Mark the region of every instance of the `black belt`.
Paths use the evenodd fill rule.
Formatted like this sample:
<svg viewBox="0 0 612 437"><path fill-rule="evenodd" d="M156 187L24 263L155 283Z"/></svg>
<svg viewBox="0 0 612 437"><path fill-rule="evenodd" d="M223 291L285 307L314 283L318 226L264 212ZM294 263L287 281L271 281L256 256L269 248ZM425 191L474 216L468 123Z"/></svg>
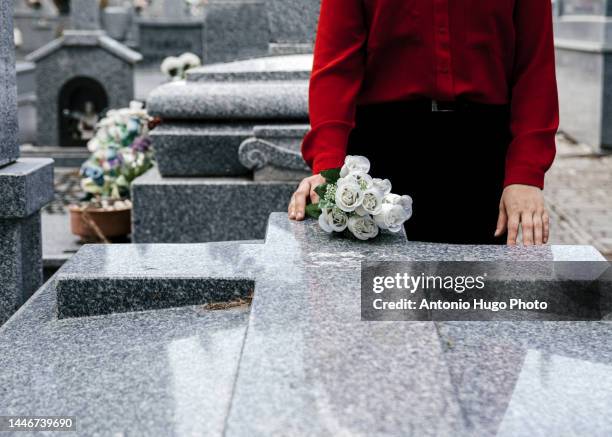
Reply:
<svg viewBox="0 0 612 437"><path fill-rule="evenodd" d="M358 116L366 116L370 113L380 115L381 111L394 111L418 113L442 113L449 112L470 113L509 114L509 105L505 104L497 105L478 103L465 100L449 101L441 101L429 99L419 99L415 100L398 101L365 105L358 106L357 111Z"/></svg>

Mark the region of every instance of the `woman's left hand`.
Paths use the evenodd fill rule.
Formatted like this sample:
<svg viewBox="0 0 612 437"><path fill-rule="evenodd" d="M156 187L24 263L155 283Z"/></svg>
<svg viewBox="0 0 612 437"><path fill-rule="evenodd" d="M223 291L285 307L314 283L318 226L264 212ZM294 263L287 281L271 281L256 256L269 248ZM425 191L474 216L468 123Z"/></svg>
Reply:
<svg viewBox="0 0 612 437"><path fill-rule="evenodd" d="M522 231L522 238L524 246L538 245L547 244L549 237L549 216L544 201L542 190L537 187L526 185L515 184L508 186L504 189L500 203L500 208L497 226L494 236L500 236L507 230L508 234L507 241L507 245L516 245L517 243L519 224Z"/></svg>

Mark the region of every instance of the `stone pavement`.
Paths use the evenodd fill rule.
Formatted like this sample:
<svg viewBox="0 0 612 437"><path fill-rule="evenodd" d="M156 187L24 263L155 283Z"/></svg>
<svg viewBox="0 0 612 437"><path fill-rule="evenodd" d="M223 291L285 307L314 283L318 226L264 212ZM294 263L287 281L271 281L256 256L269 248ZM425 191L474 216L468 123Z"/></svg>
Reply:
<svg viewBox="0 0 612 437"><path fill-rule="evenodd" d="M584 244L593 245L609 259L612 259L612 154L604 155L594 155L587 145L576 144L559 134L558 139L558 151L556 161L547 175L545 193L551 213L551 244Z"/></svg>

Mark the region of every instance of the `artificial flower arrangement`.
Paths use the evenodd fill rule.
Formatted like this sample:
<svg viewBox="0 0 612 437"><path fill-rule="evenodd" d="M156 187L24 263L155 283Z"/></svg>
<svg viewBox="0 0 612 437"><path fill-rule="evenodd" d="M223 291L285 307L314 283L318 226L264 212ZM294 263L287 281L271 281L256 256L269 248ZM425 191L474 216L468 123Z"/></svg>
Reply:
<svg viewBox="0 0 612 437"><path fill-rule="evenodd" d="M177 57L172 56L164 59L160 67L161 71L173 81L177 81L185 79L188 70L201 66L202 64L200 57L192 53L187 52Z"/></svg>
<svg viewBox="0 0 612 437"><path fill-rule="evenodd" d="M156 122L146 111L141 102L132 102L128 108L109 110L104 118L98 122L94 137L88 143L88 149L92 154L80 168L81 186L86 194L82 204L70 206L73 233L85 237L97 237L102 240L109 236L129 235L131 204L129 199L131 182L153 166L153 151L148 133ZM123 222L119 227L118 220Z"/></svg>
<svg viewBox="0 0 612 437"><path fill-rule="evenodd" d="M381 229L396 233L400 231L405 223L412 215L412 198L407 195L399 195L391 193L392 187L390 180L373 178L369 175L370 163L368 159L362 156L347 156L344 165L341 169L334 169L321 172L327 183L318 186L315 190L320 199L318 203L308 205L306 209L307 215L317 219L322 230L328 233L348 231L355 237L361 240L368 240L376 237Z"/></svg>

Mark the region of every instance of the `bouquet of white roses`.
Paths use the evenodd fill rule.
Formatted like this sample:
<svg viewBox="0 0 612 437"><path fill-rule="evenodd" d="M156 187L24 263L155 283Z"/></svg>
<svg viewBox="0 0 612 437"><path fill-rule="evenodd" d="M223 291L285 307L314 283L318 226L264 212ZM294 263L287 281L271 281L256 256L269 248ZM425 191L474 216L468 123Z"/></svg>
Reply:
<svg viewBox="0 0 612 437"><path fill-rule="evenodd" d="M390 180L372 178L368 173L370 169L370 163L367 158L360 156L347 156L344 165L341 169L328 170L321 173L327 182L314 189L320 198L319 203L307 205L306 211L308 215L318 219L321 228L327 233L348 231L357 238L361 240L367 240L377 237L381 228L395 233L401 231L403 224L412 216L412 200L410 196L391 193L392 188Z"/></svg>

